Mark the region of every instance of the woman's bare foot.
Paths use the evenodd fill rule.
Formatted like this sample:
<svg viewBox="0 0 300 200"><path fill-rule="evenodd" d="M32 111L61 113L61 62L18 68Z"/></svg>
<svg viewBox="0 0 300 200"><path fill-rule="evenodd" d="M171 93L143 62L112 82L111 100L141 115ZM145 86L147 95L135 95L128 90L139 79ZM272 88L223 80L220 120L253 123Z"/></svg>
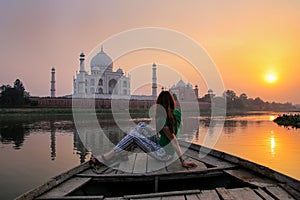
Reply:
<svg viewBox="0 0 300 200"><path fill-rule="evenodd" d="M92 154L89 162L91 166L92 165L100 165L101 164L101 160L100 162L96 157L95 158Z"/></svg>
<svg viewBox="0 0 300 200"><path fill-rule="evenodd" d="M92 167L99 166L99 165L104 164L105 160L103 154L100 159L95 157L92 155L91 156L89 163Z"/></svg>

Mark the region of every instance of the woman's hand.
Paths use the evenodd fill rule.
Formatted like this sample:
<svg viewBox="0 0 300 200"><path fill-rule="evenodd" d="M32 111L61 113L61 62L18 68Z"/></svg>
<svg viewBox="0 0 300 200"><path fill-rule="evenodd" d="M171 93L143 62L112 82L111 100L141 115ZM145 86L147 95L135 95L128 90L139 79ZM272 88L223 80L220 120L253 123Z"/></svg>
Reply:
<svg viewBox="0 0 300 200"><path fill-rule="evenodd" d="M195 167L199 166L195 163L190 161L185 161L181 162L182 166L188 168Z"/></svg>

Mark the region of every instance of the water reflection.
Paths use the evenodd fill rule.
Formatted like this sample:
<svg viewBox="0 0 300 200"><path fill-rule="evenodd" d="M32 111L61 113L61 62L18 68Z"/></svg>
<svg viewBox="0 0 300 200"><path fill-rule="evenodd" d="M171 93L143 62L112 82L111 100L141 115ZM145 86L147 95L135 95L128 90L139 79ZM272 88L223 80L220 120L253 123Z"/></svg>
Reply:
<svg viewBox="0 0 300 200"><path fill-rule="evenodd" d="M243 120L241 121L240 122L240 126L242 129L246 129L247 125L248 125L248 121L244 120Z"/></svg>
<svg viewBox="0 0 300 200"><path fill-rule="evenodd" d="M237 128L237 127L242 129L246 129L248 124L248 121L246 120L241 120L231 119L227 119L229 120L225 120L223 128L224 133L229 134L231 134L235 132ZM199 128L204 127L208 128L208 133L211 134L214 132L214 127L218 126L219 124L219 120L217 119L210 119L206 118L208 119L200 119L200 124Z"/></svg>
<svg viewBox="0 0 300 200"><path fill-rule="evenodd" d="M13 143L14 144L13 148L17 150L21 150L26 139L30 139L29 138L32 133L46 134L50 132L49 136L49 150L50 158L53 162L56 158L57 154L57 139L56 135L58 131L61 132L65 132L66 134L73 133L73 149L75 154L79 155L79 159L81 163L85 162L87 156L89 152L84 146L79 136L75 129L74 125L72 121L56 121L52 119L48 121L15 121L17 120L11 121L0 121L0 142L5 145Z"/></svg>
<svg viewBox="0 0 300 200"><path fill-rule="evenodd" d="M183 118L182 121L182 125L179 137L180 137L180 139L188 141L192 140L195 135L199 135L199 130L200 122L198 118Z"/></svg>
<svg viewBox="0 0 300 200"><path fill-rule="evenodd" d="M25 140L25 137L29 135L29 129L26 125L26 124L18 122L17 123L15 122L10 121L6 122L0 121L0 129L1 143L6 144L14 143L13 149L20 150Z"/></svg>
<svg viewBox="0 0 300 200"><path fill-rule="evenodd" d="M237 121L233 120L227 120L226 122L225 120L224 127L224 133L229 134L234 133L236 131Z"/></svg>
<svg viewBox="0 0 300 200"><path fill-rule="evenodd" d="M269 120L272 121L276 118L275 117L274 115L270 115Z"/></svg>
<svg viewBox="0 0 300 200"><path fill-rule="evenodd" d="M276 144L275 139L274 132L272 129L271 134L270 141L270 145L271 153L272 157L275 157L275 150Z"/></svg>
<svg viewBox="0 0 300 200"><path fill-rule="evenodd" d="M76 130L74 130L73 135L73 150L77 153L75 154L79 155L80 163L84 163L88 154L89 154L89 152L85 147L82 142Z"/></svg>
<svg viewBox="0 0 300 200"><path fill-rule="evenodd" d="M51 145L50 143L51 155L51 160L55 160L56 154L56 143L55 130L54 121L50 121L50 137Z"/></svg>

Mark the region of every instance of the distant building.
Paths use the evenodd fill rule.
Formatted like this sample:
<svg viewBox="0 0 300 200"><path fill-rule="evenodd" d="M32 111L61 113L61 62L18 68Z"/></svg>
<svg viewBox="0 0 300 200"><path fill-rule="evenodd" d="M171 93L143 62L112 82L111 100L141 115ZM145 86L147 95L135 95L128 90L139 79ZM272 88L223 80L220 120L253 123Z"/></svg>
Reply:
<svg viewBox="0 0 300 200"><path fill-rule="evenodd" d="M55 90L56 92L55 87L55 69L56 68L52 67L51 71L51 75L50 90L50 97L53 98L55 97Z"/></svg>
<svg viewBox="0 0 300 200"><path fill-rule="evenodd" d="M174 97L179 100L182 101L188 101L198 99L198 88L197 84L193 90L193 88L191 84L189 83L186 84L183 80L180 80L177 84L173 85L170 89L170 92L173 93Z"/></svg>
<svg viewBox="0 0 300 200"><path fill-rule="evenodd" d="M156 69L156 65L157 64L153 63L152 68L152 95L155 99L157 96L157 82Z"/></svg>
<svg viewBox="0 0 300 200"><path fill-rule="evenodd" d="M213 91L214 90L210 89L207 91L207 95L206 93L202 98L198 99L203 102L211 102L212 99L216 96Z"/></svg>
<svg viewBox="0 0 300 200"><path fill-rule="evenodd" d="M104 52L102 47L100 52L91 59L90 66L90 74L85 69L85 55L82 53L80 56L80 69L78 73L76 73L76 77L73 77L73 97L92 97L101 98L106 96L110 96L112 94L120 96L130 96L130 77L126 76L121 68L117 69L114 73L113 68L113 62L111 58Z"/></svg>

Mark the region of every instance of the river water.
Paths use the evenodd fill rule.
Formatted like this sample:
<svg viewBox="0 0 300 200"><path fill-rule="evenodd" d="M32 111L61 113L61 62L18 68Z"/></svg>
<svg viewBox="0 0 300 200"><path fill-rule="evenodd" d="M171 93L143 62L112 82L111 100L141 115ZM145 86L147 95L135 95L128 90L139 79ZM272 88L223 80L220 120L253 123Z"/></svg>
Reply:
<svg viewBox="0 0 300 200"><path fill-rule="evenodd" d="M0 122L0 156L1 160L0 171L0 199L13 199L19 195L47 181L52 177L77 165L83 162L89 158L90 153L84 145L80 138L72 121L61 119L57 120L43 119L36 120L18 119L2 120ZM277 115L283 113L252 113L248 115L227 117L225 123L218 123L218 120L209 121L206 117L195 118L192 120L184 120L180 136L181 139L200 144L206 144L206 141L213 138L215 142L209 144L214 148L249 160L266 166L300 180L300 129L296 129L279 126L272 121ZM101 126L111 142L115 144L123 137L124 132L119 129L117 125L106 120ZM150 120L148 119L135 119L137 121ZM194 121L197 127L190 125Z"/></svg>

